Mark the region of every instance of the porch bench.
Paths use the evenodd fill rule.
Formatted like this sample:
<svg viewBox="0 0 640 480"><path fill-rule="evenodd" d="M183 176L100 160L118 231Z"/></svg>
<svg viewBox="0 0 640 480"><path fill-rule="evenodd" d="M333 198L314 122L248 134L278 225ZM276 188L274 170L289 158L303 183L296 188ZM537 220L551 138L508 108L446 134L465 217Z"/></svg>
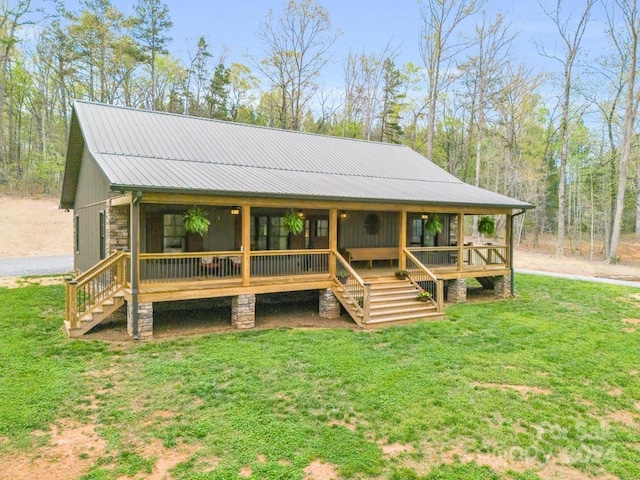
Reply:
<svg viewBox="0 0 640 480"><path fill-rule="evenodd" d="M355 248L350 248L346 249L348 256L348 261L368 261L368 268L372 268L372 260L389 260L391 266L393 261L398 259L398 247L357 247Z"/></svg>

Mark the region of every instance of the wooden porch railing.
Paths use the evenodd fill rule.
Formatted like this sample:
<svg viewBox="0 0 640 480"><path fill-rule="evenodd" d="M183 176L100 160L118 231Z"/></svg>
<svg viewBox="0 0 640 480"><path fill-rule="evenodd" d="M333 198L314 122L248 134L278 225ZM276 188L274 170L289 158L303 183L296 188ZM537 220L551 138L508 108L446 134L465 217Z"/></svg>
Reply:
<svg viewBox="0 0 640 480"><path fill-rule="evenodd" d="M364 322L368 321L370 309L370 284L364 282L364 281L351 266L347 260L337 251L332 252L336 259L336 271L334 281L340 283L344 289L344 295L352 301L352 305L355 310L363 314Z"/></svg>
<svg viewBox="0 0 640 480"><path fill-rule="evenodd" d="M272 277L293 276L317 274L329 274L329 259L331 251L329 250L313 249L315 250L292 250L280 251L276 250L266 251L251 251L250 258L251 277Z"/></svg>
<svg viewBox="0 0 640 480"><path fill-rule="evenodd" d="M411 247L406 249L415 256L418 261L428 268L439 270L474 270L490 268L508 268L508 246L504 245L465 245L461 248L457 247ZM462 261L459 269L458 258L462 252Z"/></svg>
<svg viewBox="0 0 640 480"><path fill-rule="evenodd" d="M242 252L236 251L218 252L168 253L140 253L139 258L140 264L139 277L142 284L147 284L196 280L204 278L211 279L241 279L241 264Z"/></svg>
<svg viewBox="0 0 640 480"><path fill-rule="evenodd" d="M457 269L459 251L458 247L410 247L407 250L414 255L417 260L425 266L431 268L450 268Z"/></svg>
<svg viewBox="0 0 640 480"><path fill-rule="evenodd" d="M228 280L240 282L242 278L242 261L243 251L226 251L224 252L162 253L141 253L139 257L140 261L140 267L139 272L141 284L152 284L201 280ZM329 280L329 264L330 250L318 250L254 251L250 253L250 274L252 278L263 277L285 277L318 274L325 274Z"/></svg>
<svg viewBox="0 0 640 480"><path fill-rule="evenodd" d="M88 314L95 308L99 307L102 302L124 289L127 283L127 254L120 250L113 253L94 266L77 277L66 282L66 317L71 330L77 328L79 319Z"/></svg>
<svg viewBox="0 0 640 480"><path fill-rule="evenodd" d="M499 267L508 268L508 247L505 245L464 245L463 268L468 269L473 269L479 267Z"/></svg>
<svg viewBox="0 0 640 480"><path fill-rule="evenodd" d="M419 288L423 291L429 292L431 296L431 300L436 307L439 313L443 313L444 299L444 289L443 280L439 279L411 252L403 247L403 254L405 258L405 264L409 279Z"/></svg>

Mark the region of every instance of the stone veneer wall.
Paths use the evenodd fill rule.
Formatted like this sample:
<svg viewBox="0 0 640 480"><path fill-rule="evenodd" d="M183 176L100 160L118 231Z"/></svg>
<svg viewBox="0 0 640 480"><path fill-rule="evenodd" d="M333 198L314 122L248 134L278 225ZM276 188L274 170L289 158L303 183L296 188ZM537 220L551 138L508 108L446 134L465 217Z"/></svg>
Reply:
<svg viewBox="0 0 640 480"><path fill-rule="evenodd" d="M106 239L107 255L113 252L117 249L124 249L129 248L130 209L128 205L122 206L112 206L107 208L106 213Z"/></svg>
<svg viewBox="0 0 640 480"><path fill-rule="evenodd" d="M447 299L449 302L458 303L466 302L467 296L467 288L466 279L463 278L459 279L450 280L447 291Z"/></svg>
<svg viewBox="0 0 640 480"><path fill-rule="evenodd" d="M256 298L255 294L242 294L244 295L239 295L232 298L232 324L238 329L249 329L255 327L255 308Z"/></svg>
<svg viewBox="0 0 640 480"><path fill-rule="evenodd" d="M494 277L494 296L500 298L506 298L512 296L511 287L511 275L505 275L503 276L498 276Z"/></svg>
<svg viewBox="0 0 640 480"><path fill-rule="evenodd" d="M319 290L319 316L323 318L331 319L335 319L340 318L340 302L334 294L331 288L326 289Z"/></svg>
<svg viewBox="0 0 640 480"><path fill-rule="evenodd" d="M144 340L153 338L153 302L138 302L138 330L139 340ZM127 330L129 335L133 338L133 311L131 302L127 302Z"/></svg>

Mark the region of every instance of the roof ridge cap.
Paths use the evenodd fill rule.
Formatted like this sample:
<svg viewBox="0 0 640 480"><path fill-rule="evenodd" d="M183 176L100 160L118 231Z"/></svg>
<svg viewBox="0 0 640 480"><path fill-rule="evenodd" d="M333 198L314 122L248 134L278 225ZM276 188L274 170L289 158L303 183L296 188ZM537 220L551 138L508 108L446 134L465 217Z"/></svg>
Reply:
<svg viewBox="0 0 640 480"><path fill-rule="evenodd" d="M322 138L335 139L392 147L409 148L407 145L374 141L370 140L345 137L309 132L299 131L267 126L251 124L211 118L153 110L120 105L116 105L87 100L78 99L73 101L74 107L76 103L94 106L118 109L141 113L161 115L165 116L190 119L214 123L244 127L277 132L305 135Z"/></svg>

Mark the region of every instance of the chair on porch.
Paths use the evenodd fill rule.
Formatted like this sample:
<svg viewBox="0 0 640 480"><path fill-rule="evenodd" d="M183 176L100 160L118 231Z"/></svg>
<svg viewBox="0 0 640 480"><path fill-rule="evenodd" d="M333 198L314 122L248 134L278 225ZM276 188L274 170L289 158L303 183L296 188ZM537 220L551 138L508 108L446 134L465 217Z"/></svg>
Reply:
<svg viewBox="0 0 640 480"><path fill-rule="evenodd" d="M233 257L205 256L201 258L200 269L202 274L208 278L209 276L222 277L239 276L241 262Z"/></svg>

